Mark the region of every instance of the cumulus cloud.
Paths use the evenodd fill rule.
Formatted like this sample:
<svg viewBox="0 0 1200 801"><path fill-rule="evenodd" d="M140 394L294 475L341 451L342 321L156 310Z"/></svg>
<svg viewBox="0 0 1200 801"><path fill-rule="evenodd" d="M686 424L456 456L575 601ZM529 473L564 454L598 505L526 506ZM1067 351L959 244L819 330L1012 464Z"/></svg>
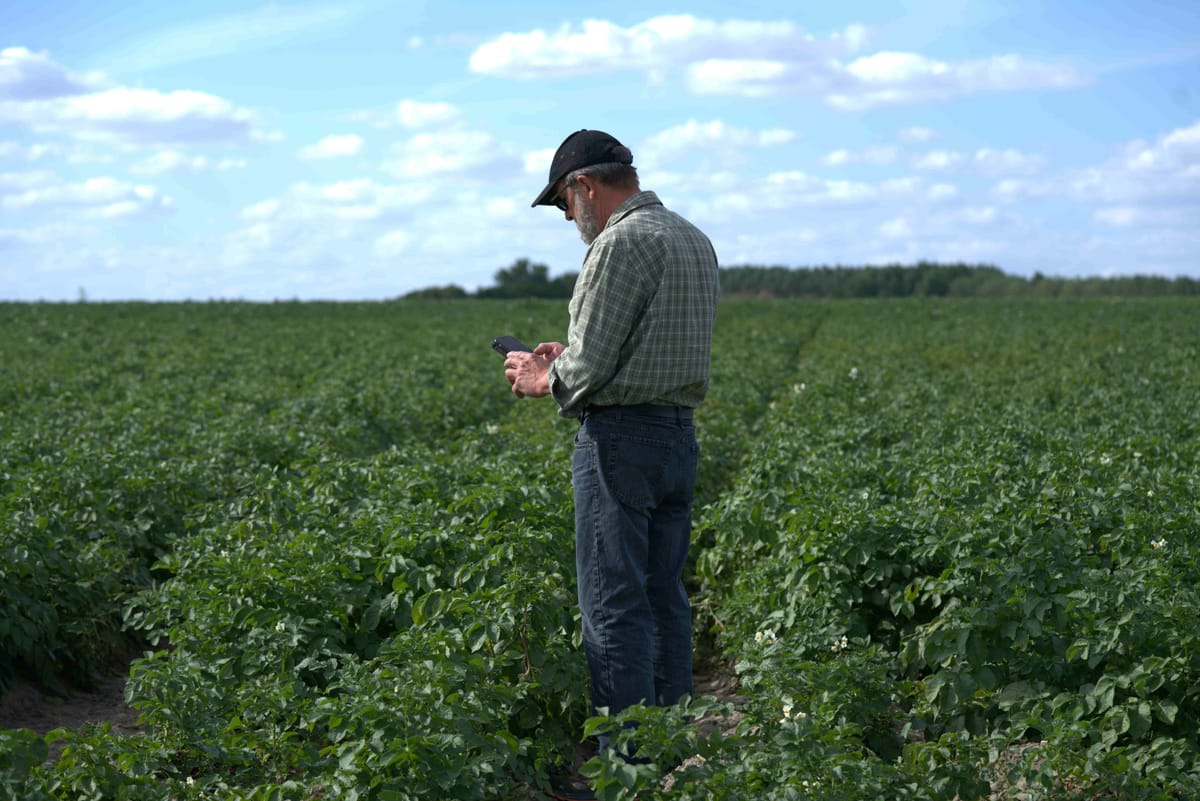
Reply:
<svg viewBox="0 0 1200 801"><path fill-rule="evenodd" d="M281 195L247 206L240 214L243 225L228 238L224 255L226 263L241 264L257 258L278 254L283 261L307 263L349 238L361 236L374 227L406 219L414 209L426 203L433 191L427 183L405 186L381 183L364 177L325 184L298 182Z"/></svg>
<svg viewBox="0 0 1200 801"><path fill-rule="evenodd" d="M23 48L5 49L7 67L0 67L4 89L0 94L0 123L23 125L38 132L50 132L125 145L144 145L247 140L258 135L256 115L222 98L203 92L184 90L165 92L151 89L120 87L101 88L98 81L76 78L45 56L31 54Z"/></svg>
<svg viewBox="0 0 1200 801"><path fill-rule="evenodd" d="M683 14L655 17L628 27L592 18L579 25L504 34L479 46L470 57L469 68L477 73L516 79L564 76L624 70L644 71L656 84L673 68L683 68L686 87L695 94L757 97L806 94L822 96L833 108L854 111L885 105L947 100L958 96L986 92L1073 88L1088 79L1071 65L1039 61L1012 54L956 62L942 61L917 53L882 51L848 60L868 44L867 28L857 24L821 39L789 21L710 20ZM912 129L915 135L922 136L926 129Z"/></svg>
<svg viewBox="0 0 1200 801"><path fill-rule="evenodd" d="M494 169L511 162L515 165L519 157L508 153L491 135L483 131L451 130L435 133L420 133L392 147L392 157L382 165L382 169L389 174L402 180L420 179L431 175L462 173L474 170Z"/></svg>
<svg viewBox="0 0 1200 801"><path fill-rule="evenodd" d="M845 149L839 149L826 154L821 161L827 166L837 167L858 164L881 166L890 164L894 162L898 153L897 148L888 146L869 147L860 151L852 151Z"/></svg>
<svg viewBox="0 0 1200 801"><path fill-rule="evenodd" d="M28 190L35 187L44 186L52 183L56 180L53 174L45 171L27 171L23 172L16 172L0 173L0 196L14 192Z"/></svg>
<svg viewBox="0 0 1200 801"><path fill-rule="evenodd" d="M586 19L579 27L564 25L552 32L539 29L521 33L507 33L476 48L468 63L473 72L520 79L610 71L615 69L658 70L714 58L756 55L761 58L827 58L852 52L864 43L867 34L862 26L853 26L824 40L812 36L790 21L709 20L685 14L655 17L628 27L597 19Z"/></svg>
<svg viewBox="0 0 1200 801"><path fill-rule="evenodd" d="M388 128L401 127L413 130L419 130L451 126L461 121L461 112L455 105L443 102L430 102L404 99L390 109L363 111L350 115L351 120L365 122L377 128Z"/></svg>
<svg viewBox="0 0 1200 801"><path fill-rule="evenodd" d="M974 161L979 170L987 175L994 175L1030 174L1040 171L1045 160L1040 156L1023 153L1014 149L1003 149L983 148L976 151Z"/></svg>
<svg viewBox="0 0 1200 801"><path fill-rule="evenodd" d="M795 138L794 132L788 129L774 128L755 131L730 125L720 120L702 122L690 120L680 125L671 127L651 136L640 145L635 155L635 163L659 165L673 158L697 152L708 152L723 153L729 158L736 158L738 151L771 147L788 143ZM546 158L544 169L549 166L550 159Z"/></svg>
<svg viewBox="0 0 1200 801"><path fill-rule="evenodd" d="M928 188L927 197L933 201L941 201L954 199L959 196L960 192L956 185L945 183L938 183Z"/></svg>
<svg viewBox="0 0 1200 801"><path fill-rule="evenodd" d="M798 205L831 205L860 204L911 197L919 191L922 185L920 180L912 178L891 179L877 183L819 178L800 171L783 171L769 175L759 193L766 204L774 208L786 209Z"/></svg>
<svg viewBox="0 0 1200 801"><path fill-rule="evenodd" d="M1115 206L1180 199L1193 201L1200 196L1200 120L1191 125L1168 132L1152 142L1135 141L1126 146L1121 153L1104 164L1080 171L1071 178L1068 189L1076 196Z"/></svg>
<svg viewBox="0 0 1200 801"><path fill-rule="evenodd" d="M42 183L12 194L6 194L0 202L6 208L19 210L37 207L67 207L81 209L86 217L113 218L133 216L169 208L173 202L152 186L124 182L110 177L96 177L77 183Z"/></svg>
<svg viewBox="0 0 1200 801"><path fill-rule="evenodd" d="M965 157L960 153L949 151L932 151L913 159L912 166L920 170L944 170L954 167L963 162Z"/></svg>
<svg viewBox="0 0 1200 801"><path fill-rule="evenodd" d="M909 238L914 234L911 225L903 218L895 218L885 222L879 227L879 233L883 236L890 239Z"/></svg>
<svg viewBox="0 0 1200 801"><path fill-rule="evenodd" d="M23 47L9 47L0 50L0 101L30 101L64 97L93 91L101 87L103 80L99 75L76 75L52 61L45 52L35 53Z"/></svg>
<svg viewBox="0 0 1200 801"><path fill-rule="evenodd" d="M846 85L825 98L833 107L846 110L861 110L878 106L944 100L967 94L1038 89L1061 89L1081 86L1087 79L1072 66L1035 61L1016 55L1005 55L954 63L935 60L915 53L881 52L854 60L846 66L842 77L848 79Z"/></svg>
<svg viewBox="0 0 1200 801"><path fill-rule="evenodd" d="M363 138L355 134L327 136L315 144L302 148L299 153L300 159L311 160L349 157L361 153L365 145Z"/></svg>
<svg viewBox="0 0 1200 801"><path fill-rule="evenodd" d="M920 143L928 141L933 138L936 134L934 130L926 127L912 126L901 130L899 136L902 141L912 143Z"/></svg>
<svg viewBox="0 0 1200 801"><path fill-rule="evenodd" d="M247 162L243 159L227 158L215 159L202 155L190 155L176 151L161 151L130 165L130 172L141 175L154 175L179 172L225 171L245 167Z"/></svg>

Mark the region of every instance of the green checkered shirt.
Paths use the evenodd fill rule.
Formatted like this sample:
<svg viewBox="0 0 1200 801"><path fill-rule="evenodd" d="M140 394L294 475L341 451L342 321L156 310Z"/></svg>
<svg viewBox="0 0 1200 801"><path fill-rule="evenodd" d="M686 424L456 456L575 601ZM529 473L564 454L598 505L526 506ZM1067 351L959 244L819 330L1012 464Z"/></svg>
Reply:
<svg viewBox="0 0 1200 801"><path fill-rule="evenodd" d="M571 298L567 347L549 368L550 389L563 417L577 417L586 405L630 405L646 403L694 407L702 401L708 389L712 330L719 292L717 258L709 239L687 220L665 208L654 192L637 192L619 205L589 248Z"/></svg>

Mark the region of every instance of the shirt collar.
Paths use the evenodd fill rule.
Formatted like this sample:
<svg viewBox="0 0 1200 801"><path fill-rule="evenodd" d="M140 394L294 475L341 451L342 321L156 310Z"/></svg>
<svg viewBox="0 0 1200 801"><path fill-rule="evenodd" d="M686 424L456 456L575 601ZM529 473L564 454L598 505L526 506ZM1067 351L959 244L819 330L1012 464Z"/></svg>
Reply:
<svg viewBox="0 0 1200 801"><path fill-rule="evenodd" d="M651 205L663 205L654 191L640 191L631 196L618 205L611 215L605 227L610 227L637 209Z"/></svg>

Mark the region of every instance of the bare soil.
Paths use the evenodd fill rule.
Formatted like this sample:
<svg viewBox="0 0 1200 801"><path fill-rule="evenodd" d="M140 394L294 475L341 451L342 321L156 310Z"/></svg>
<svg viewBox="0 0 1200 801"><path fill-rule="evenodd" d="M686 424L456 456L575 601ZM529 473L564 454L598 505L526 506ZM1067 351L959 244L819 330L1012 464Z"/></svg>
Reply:
<svg viewBox="0 0 1200 801"><path fill-rule="evenodd" d="M138 733L137 712L126 704L124 690L127 676L109 676L101 680L95 690L88 692L76 692L64 698L46 694L33 683L19 677L15 679L7 694L0 698L0 729L28 729L42 735L57 729L77 730L88 724L110 723L114 732L126 734ZM51 746L51 759L56 759L61 749Z"/></svg>

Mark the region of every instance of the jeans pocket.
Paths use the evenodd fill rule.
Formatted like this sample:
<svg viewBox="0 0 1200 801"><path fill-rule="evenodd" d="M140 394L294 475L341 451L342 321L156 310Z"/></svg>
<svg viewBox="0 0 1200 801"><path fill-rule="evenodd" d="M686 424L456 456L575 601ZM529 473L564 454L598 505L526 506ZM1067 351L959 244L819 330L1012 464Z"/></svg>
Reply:
<svg viewBox="0 0 1200 801"><path fill-rule="evenodd" d="M637 509L646 509L654 506L663 492L665 474L670 463L674 444L670 439L659 439L649 436L613 432L606 438L604 455L601 464L612 494L624 505Z"/></svg>

